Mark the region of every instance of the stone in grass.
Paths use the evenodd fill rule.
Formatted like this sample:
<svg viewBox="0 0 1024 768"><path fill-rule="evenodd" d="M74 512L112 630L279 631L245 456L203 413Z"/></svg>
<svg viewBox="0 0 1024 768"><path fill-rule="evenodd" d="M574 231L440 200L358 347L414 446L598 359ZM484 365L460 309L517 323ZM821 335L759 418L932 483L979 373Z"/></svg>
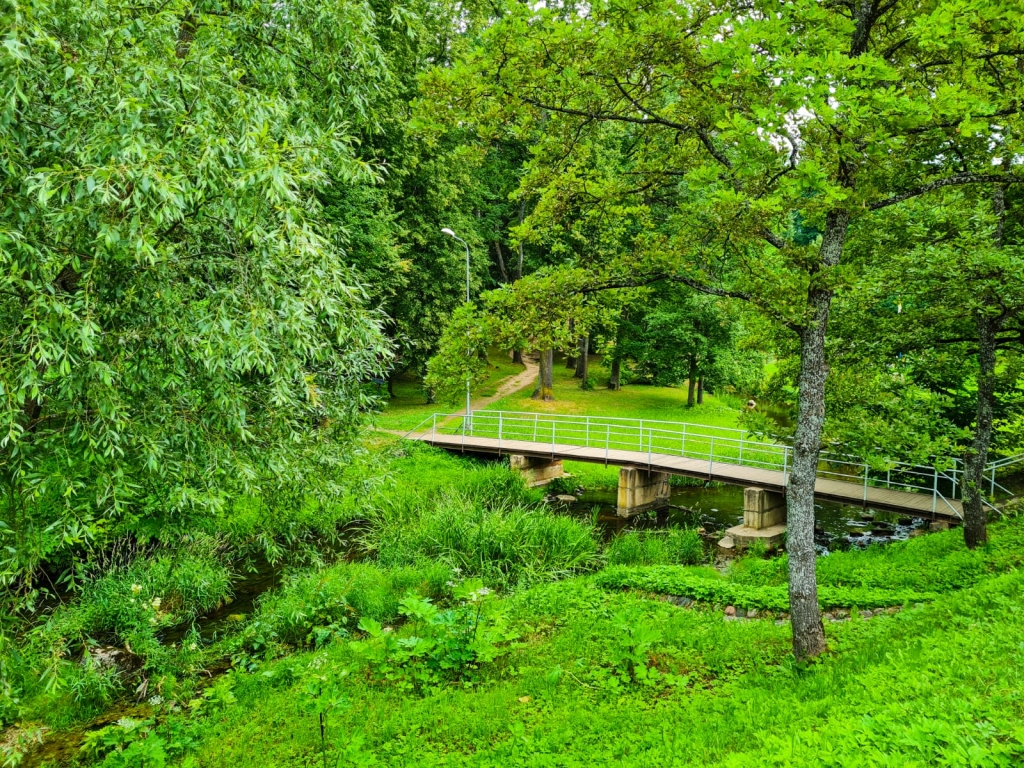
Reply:
<svg viewBox="0 0 1024 768"><path fill-rule="evenodd" d="M747 618L748 614L745 608L736 608L736 614L737 618Z"/></svg>
<svg viewBox="0 0 1024 768"><path fill-rule="evenodd" d="M731 550L735 548L735 542L731 536L725 536L718 542L718 546L722 549Z"/></svg>
<svg viewBox="0 0 1024 768"><path fill-rule="evenodd" d="M935 532L949 530L949 523L945 521L932 521L929 525L929 531Z"/></svg>
<svg viewBox="0 0 1024 768"><path fill-rule="evenodd" d="M746 614L747 618L753 618L757 617L759 612L756 608L752 608L747 610Z"/></svg>
<svg viewBox="0 0 1024 768"><path fill-rule="evenodd" d="M694 602L691 598L684 596L678 596L673 601L677 606L682 607L686 607L690 606Z"/></svg>
<svg viewBox="0 0 1024 768"><path fill-rule="evenodd" d="M860 612L861 617L865 619L868 619L874 616L874 613L870 610L865 610Z"/></svg>
<svg viewBox="0 0 1024 768"><path fill-rule="evenodd" d="M737 615L737 611L735 607L731 605L725 607L724 613L726 617L733 617Z"/></svg>
<svg viewBox="0 0 1024 768"><path fill-rule="evenodd" d="M559 502L569 504L574 503L578 500L576 497L570 494L559 494L554 498Z"/></svg>

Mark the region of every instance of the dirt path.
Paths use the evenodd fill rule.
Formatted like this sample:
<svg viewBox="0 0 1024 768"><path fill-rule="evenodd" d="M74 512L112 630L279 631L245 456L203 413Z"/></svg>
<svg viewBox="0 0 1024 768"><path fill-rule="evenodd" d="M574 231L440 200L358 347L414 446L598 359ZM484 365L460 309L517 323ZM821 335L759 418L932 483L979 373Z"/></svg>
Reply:
<svg viewBox="0 0 1024 768"><path fill-rule="evenodd" d="M471 406L474 411L483 410L495 402L528 386L536 381L539 373L539 362L536 358L524 356L523 360L525 366L524 370L501 381L494 394L484 397L475 398L471 402ZM461 413L456 413L438 422L438 426L446 425L460 418ZM409 435L409 430L380 430L399 436Z"/></svg>

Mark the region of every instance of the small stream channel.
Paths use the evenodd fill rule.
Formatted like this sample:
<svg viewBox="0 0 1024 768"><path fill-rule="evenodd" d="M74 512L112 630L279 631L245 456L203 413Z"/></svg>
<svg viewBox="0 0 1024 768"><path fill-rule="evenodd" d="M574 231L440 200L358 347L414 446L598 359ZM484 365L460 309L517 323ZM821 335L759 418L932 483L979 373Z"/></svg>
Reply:
<svg viewBox="0 0 1024 768"><path fill-rule="evenodd" d="M607 540L628 528L701 527L709 534L724 534L725 530L743 522L743 488L713 484L706 486L672 486L669 509L659 514L649 513L630 519L619 517L615 511L617 493L613 490L582 490L577 496L577 501L569 505L572 514L592 519L597 509L597 521ZM815 541L820 555L853 547L865 548L873 544L884 544L909 538L916 530L927 530L930 521L902 514L823 501L815 503L816 513Z"/></svg>

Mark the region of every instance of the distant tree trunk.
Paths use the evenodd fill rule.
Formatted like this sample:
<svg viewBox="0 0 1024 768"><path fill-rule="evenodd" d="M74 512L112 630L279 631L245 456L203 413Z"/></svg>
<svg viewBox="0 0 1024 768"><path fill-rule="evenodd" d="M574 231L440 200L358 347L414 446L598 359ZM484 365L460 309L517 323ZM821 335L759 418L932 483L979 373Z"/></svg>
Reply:
<svg viewBox="0 0 1024 768"><path fill-rule="evenodd" d="M687 403L687 407L693 407L695 404L695 389L697 377L697 367L696 358L691 356L689 360L688 392Z"/></svg>
<svg viewBox="0 0 1024 768"><path fill-rule="evenodd" d="M551 401L554 399L553 394L553 349L549 348L541 351L537 386L531 398L545 401Z"/></svg>
<svg viewBox="0 0 1024 768"><path fill-rule="evenodd" d="M987 516L984 506L984 467L987 462L993 427L993 403L995 395L996 371L996 335L1002 323L1001 318L990 318L979 313L976 319L978 335L978 356L979 370L977 384L977 402L974 435L971 445L964 458L963 498L964 516L964 540L967 547L973 549L987 542Z"/></svg>
<svg viewBox="0 0 1024 768"><path fill-rule="evenodd" d="M611 368L611 374L608 385L608 389L615 390L619 390L621 387L620 383L621 375L621 365L620 360L616 359L612 361Z"/></svg>
<svg viewBox="0 0 1024 768"><path fill-rule="evenodd" d="M589 386L588 376L589 372L589 336L581 336L578 342L578 354L574 377L582 380L581 387L585 389Z"/></svg>
<svg viewBox="0 0 1024 768"><path fill-rule="evenodd" d="M812 281L807 293L807 305L812 318L800 331L800 369L798 381L798 414L787 494L787 536L786 547L789 557L789 592L794 654L798 661L817 656L828 650L817 597L816 568L817 553L814 544L814 492L825 412L825 387L828 371L825 342L833 291ZM840 262L850 217L847 211L833 211L827 214L819 252L822 267L833 267Z"/></svg>
<svg viewBox="0 0 1024 768"><path fill-rule="evenodd" d="M494 243L502 284L509 284L509 276L507 271L505 262L500 243L496 238Z"/></svg>
<svg viewBox="0 0 1024 768"><path fill-rule="evenodd" d="M512 361L514 364L525 365L522 354L521 350L512 350Z"/></svg>
<svg viewBox="0 0 1024 768"><path fill-rule="evenodd" d="M435 393L433 388L427 388L425 391L426 404L435 404Z"/></svg>
<svg viewBox="0 0 1024 768"><path fill-rule="evenodd" d="M577 366L577 357L567 352L565 358L567 370L575 370ZM574 320L570 318L568 322L569 332L571 336L575 328Z"/></svg>
<svg viewBox="0 0 1024 768"><path fill-rule="evenodd" d="M394 399L396 396L394 390L394 383L396 378L397 378L396 374L393 370L387 377L387 390L389 398Z"/></svg>
<svg viewBox="0 0 1024 768"><path fill-rule="evenodd" d="M697 404L702 405L704 401L704 376L702 375L698 377L697 390Z"/></svg>

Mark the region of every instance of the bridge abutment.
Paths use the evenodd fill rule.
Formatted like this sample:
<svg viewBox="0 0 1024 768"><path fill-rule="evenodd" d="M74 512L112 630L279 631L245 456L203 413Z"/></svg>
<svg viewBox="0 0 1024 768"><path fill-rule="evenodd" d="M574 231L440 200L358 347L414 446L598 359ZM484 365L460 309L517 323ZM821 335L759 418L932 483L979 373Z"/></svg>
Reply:
<svg viewBox="0 0 1024 768"><path fill-rule="evenodd" d="M649 510L667 507L669 503L669 473L643 470L630 467L620 468L617 503L617 515L624 517L629 517Z"/></svg>
<svg viewBox="0 0 1024 768"><path fill-rule="evenodd" d="M537 487L545 485L557 478L563 477L564 473L562 459L550 459L518 454L509 454L510 468L523 476L528 487Z"/></svg>

